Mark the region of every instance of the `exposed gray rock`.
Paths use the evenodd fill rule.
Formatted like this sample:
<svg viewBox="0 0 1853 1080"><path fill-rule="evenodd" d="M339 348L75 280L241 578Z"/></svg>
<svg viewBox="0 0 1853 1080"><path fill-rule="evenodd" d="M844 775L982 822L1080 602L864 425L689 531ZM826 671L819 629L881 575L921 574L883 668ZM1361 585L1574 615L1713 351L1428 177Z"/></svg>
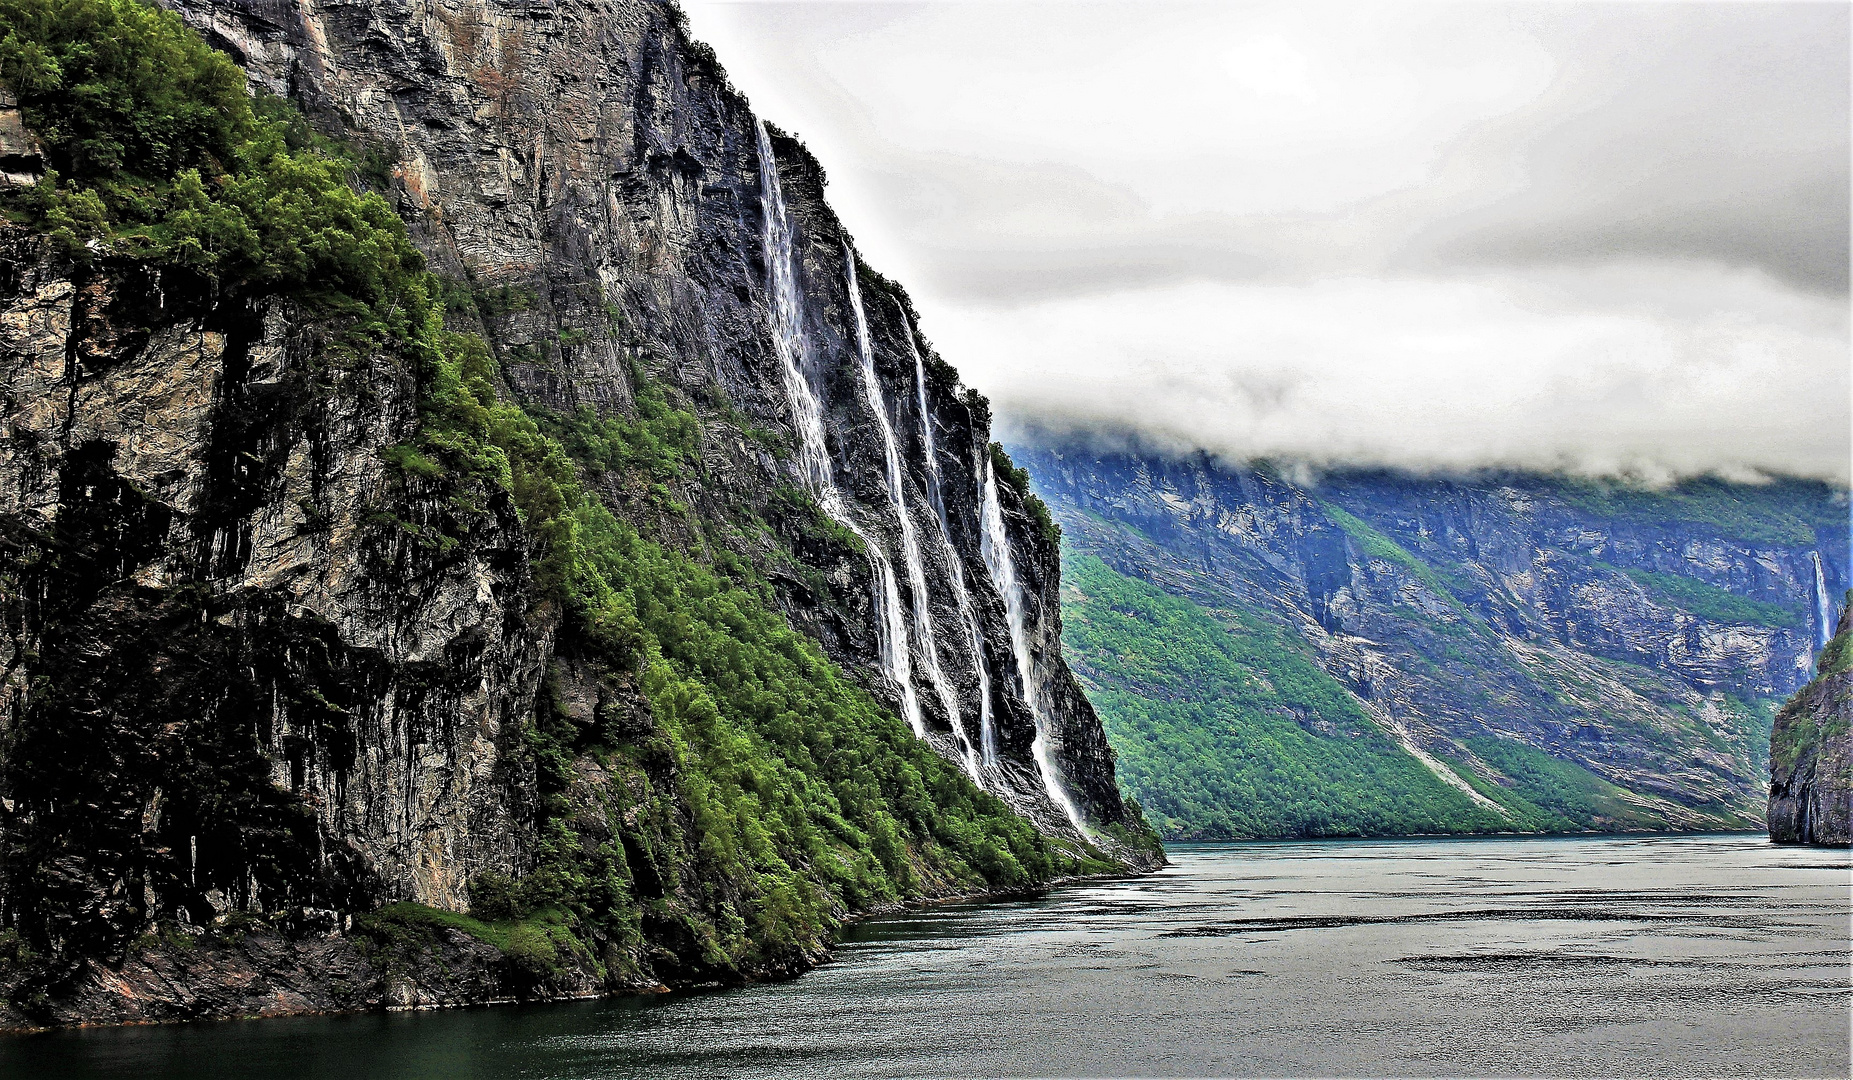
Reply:
<svg viewBox="0 0 1853 1080"><path fill-rule="evenodd" d="M0 85L0 186L11 187L35 184L43 174L44 164L38 141L24 126L16 98L9 89Z"/></svg>
<svg viewBox="0 0 1853 1080"><path fill-rule="evenodd" d="M245 65L254 82L344 118L352 129L395 150L406 213L423 217L434 260L478 282L533 290L533 308L509 313L491 327L523 399L563 411L620 407L630 399L627 347L660 359L699 398L723 397L761 427L790 433L792 420L768 333L768 287L755 119L705 47L689 44L673 5L647 0L545 4L381 0L301 6L269 0L199 3L177 0L169 5ZM912 349L924 350L948 533L979 611L1007 763L987 784L1048 828L1072 831L1052 809L1026 758L1032 729L1007 648L1002 606L978 552L978 493L988 440L988 413L974 414L954 371L931 352L899 287L863 268L863 293L879 377L905 464L906 504L923 536L939 528L929 501ZM876 424L855 381L855 347L842 254L849 237L823 197L824 173L800 144L774 131L772 143L794 228L807 325L833 458L858 517L895 556L897 524L888 508ZM1065 747L1062 764L1092 820L1120 824L1124 817L1098 721L1059 661L1039 666ZM789 615L840 659L875 674L877 644L867 566L859 561L828 569L836 594L822 599L790 587L780 597ZM943 550L925 543L923 550L943 658L970 726L977 722L975 658L962 654ZM718 465L749 486L791 482L791 464L757 447ZM1036 603L1034 647L1058 658L1059 608ZM1057 580L1056 551L1046 547L1020 555L1040 590ZM1025 544L1020 493L1005 489L1013 544ZM604 332L608 302L638 345ZM582 345L559 345L561 327L591 331ZM952 719L933 714L931 726L945 736ZM933 740L950 755L955 740Z"/></svg>
<svg viewBox="0 0 1853 1080"><path fill-rule="evenodd" d="M800 944L743 972L709 966L676 873L639 848L619 787L672 782L673 761L621 780L584 759L563 798L578 836L618 851L664 914L646 915L634 941L595 941L543 977L523 975L448 931L427 941L443 962L423 974L383 967L346 936L351 916L399 899L460 912L483 874L520 878L539 858L540 793L522 733L547 708L643 734L654 724L638 689L559 645L560 613L530 579L531 542L506 496L470 507L386 460L419 423L411 363L342 345L342 325L317 325L286 303L221 294L202 280L119 261L76 267L20 228L0 230L0 577L1 732L16 786L0 804L0 841L94 940L53 942L68 964L43 1015L56 1022L241 1014L268 993L287 1011L578 993L789 974L821 959L821 947ZM396 202L434 268L474 290L510 393L534 409L623 415L634 406L639 371L670 385L704 415L705 484L686 484L656 503L616 489L600 493L656 536L693 539L668 502L721 522L743 507L773 513L798 475L790 407L771 339L757 121L670 4L646 0L531 2L175 2L168 4L247 67L252 82L296 99L326 127L396 163L377 183ZM1099 723L1059 656L1058 554L1035 530L1025 492L1000 486L1006 533L1027 584L1033 686L1021 684L1000 595L981 556L979 510L989 413L921 338L904 292L857 263L877 375L902 462L904 510L922 537L943 529L927 488L936 474L946 542L922 545L927 602L956 709L925 692L927 741L948 758L977 733L980 686L988 687L1000 758L981 783L1066 843L1084 838L1049 794L1031 753L1040 700L1057 767L1095 845L1136 867L1157 857L1122 840L1143 827L1121 802ZM795 140L775 132L776 166L791 211L813 370L848 511L898 566L900 537L875 416L860 390L841 224L822 199L823 172ZM796 563L763 566L788 619L890 704L900 692L881 667L869 561L840 544L796 545ZM233 928L247 915L266 920L247 947L217 944L189 965L151 927ZM344 934L313 948L270 930L328 919ZM974 651L952 598L956 564L981 631ZM83 804L78 828L44 828L52 808ZM320 964L346 973L339 988L289 967ZM923 882L928 896L969 888L948 876ZM249 967L248 995L214 986ZM925 462L924 424L936 433L937 469ZM923 672L925 636L906 642Z"/></svg>
<svg viewBox="0 0 1853 1080"><path fill-rule="evenodd" d="M1835 636L1821 656L1818 674L1783 706L1775 718L1771 741L1771 780L1768 811L1769 833L1774 842L1845 846L1853 844L1853 595L1842 611Z"/></svg>
<svg viewBox="0 0 1853 1080"><path fill-rule="evenodd" d="M1323 667L1349 688L1386 729L1412 749L1461 758L1464 739L1491 734L1547 751L1635 794L1643 811L1675 828L1760 826L1769 710L1806 680L1818 639L1817 559L1828 588L1844 588L1848 570L1844 548L1810 539L1749 541L1699 521L1598 513L1567 498L1556 482L1542 477L1423 478L1384 473L1337 473L1304 485L1265 467L1224 467L1209 459L1110 453L1052 443L1016 450L1076 548L1099 555L1112 567L1218 610L1231 607L1269 614L1301 635ZM1630 576L1630 571L1677 575L1788 613L1775 625L1694 612ZM1338 520L1346 508L1404 554L1387 556Z"/></svg>

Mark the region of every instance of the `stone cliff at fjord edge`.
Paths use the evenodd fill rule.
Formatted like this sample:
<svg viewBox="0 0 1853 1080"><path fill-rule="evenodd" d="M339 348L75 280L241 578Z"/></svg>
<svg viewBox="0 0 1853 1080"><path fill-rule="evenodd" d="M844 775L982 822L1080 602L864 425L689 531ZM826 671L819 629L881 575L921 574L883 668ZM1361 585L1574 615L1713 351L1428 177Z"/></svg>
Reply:
<svg viewBox="0 0 1853 1080"><path fill-rule="evenodd" d="M668 2L176 2L165 5L242 66L254 88L294 101L391 206L436 276L368 306L314 289L241 282L101 238L76 251L33 223L0 226L0 518L5 636L0 639L0 1025L113 1022L566 996L791 974L819 961L842 918L912 900L1033 887L1065 875L1148 868L1163 859L1135 807L1122 804L1102 728L1061 657L1058 550L1046 515L989 443L987 406L920 337L907 295L864 265L822 196L823 172L796 141L759 123ZM15 186L34 181L68 149L32 119L60 107L18 89L5 170ZM318 144L285 116L292 153Z"/></svg>
<svg viewBox="0 0 1853 1080"><path fill-rule="evenodd" d="M1816 675L1776 713L1771 736L1771 782L1768 806L1769 833L1774 842L1845 846L1853 845L1853 595L1846 594L1835 634L1819 656Z"/></svg>

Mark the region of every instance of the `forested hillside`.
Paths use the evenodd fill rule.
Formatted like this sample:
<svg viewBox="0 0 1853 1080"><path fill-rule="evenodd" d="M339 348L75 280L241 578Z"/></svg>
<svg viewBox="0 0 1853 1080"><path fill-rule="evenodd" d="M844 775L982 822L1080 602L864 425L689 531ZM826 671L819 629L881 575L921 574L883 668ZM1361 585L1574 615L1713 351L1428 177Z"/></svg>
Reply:
<svg viewBox="0 0 1853 1080"><path fill-rule="evenodd" d="M1666 489L1529 474L1428 478L1383 471L1338 471L1298 483L1283 470L1048 443L1016 448L1061 526L1072 569L1066 596L1069 649L1108 726L1128 787L1167 835L1201 837L1609 829L1757 828L1762 820L1771 718L1780 701L1805 681L1847 578L1846 494L1805 480L1746 485L1699 479Z"/></svg>
<svg viewBox="0 0 1853 1080"><path fill-rule="evenodd" d="M918 336L906 293L862 264L821 196L822 171L796 141L759 124L669 3L175 6L179 15L136 0L0 0L0 120L7 220L0 228L0 661L0 1025L145 1020L565 996L788 975L819 961L845 917L925 898L1026 889L1069 875L1154 866L1163 856L1118 793L1100 726L1060 659L1056 551L987 431L988 408ZM521 77L579 70L584 82Z"/></svg>

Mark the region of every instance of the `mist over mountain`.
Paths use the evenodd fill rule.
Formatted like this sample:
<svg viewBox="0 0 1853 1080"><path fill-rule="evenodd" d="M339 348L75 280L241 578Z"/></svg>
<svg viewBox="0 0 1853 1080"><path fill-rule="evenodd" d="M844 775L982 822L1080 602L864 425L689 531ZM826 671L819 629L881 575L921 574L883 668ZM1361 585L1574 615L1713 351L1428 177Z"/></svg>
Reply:
<svg viewBox="0 0 1853 1080"><path fill-rule="evenodd" d="M1085 433L1120 428L1238 460L1262 455L1443 470L1498 465L1600 473L1848 476L1848 11L1836 5L1402 4L892 5L694 4L695 29L723 50L738 86L788 121L832 162L832 195L875 259L912 282L925 329L1009 421Z"/></svg>

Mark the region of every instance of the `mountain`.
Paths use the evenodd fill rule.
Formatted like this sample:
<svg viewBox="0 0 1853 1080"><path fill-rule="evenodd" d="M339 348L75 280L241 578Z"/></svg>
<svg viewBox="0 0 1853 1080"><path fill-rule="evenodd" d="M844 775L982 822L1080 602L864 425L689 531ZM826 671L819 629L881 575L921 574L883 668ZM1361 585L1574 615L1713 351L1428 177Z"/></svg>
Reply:
<svg viewBox="0 0 1853 1080"><path fill-rule="evenodd" d="M671 2L368 2L0 0L0 162L9 217L0 232L0 998L0 1027L548 998L781 976L819 962L844 918L923 899L1022 890L1074 875L1152 868L1163 856L1135 808L1122 804L1102 727L1061 655L1057 534L989 434L989 408L922 339L906 292L868 267L823 197L824 171L795 139L758 120Z"/></svg>
<svg viewBox="0 0 1853 1080"><path fill-rule="evenodd" d="M1835 635L1820 654L1816 675L1775 714L1771 739L1771 783L1768 808L1769 836L1778 843L1808 843L1839 846L1853 844L1853 723L1853 595L1846 596Z"/></svg>
<svg viewBox="0 0 1853 1080"><path fill-rule="evenodd" d="M1105 717L1125 784L1164 835L1202 837L1762 827L1772 713L1804 681L1833 624L1832 601L1848 584L1846 493L1798 479L1753 486L1698 479L1663 489L1518 472L1432 478L1382 470L1339 470L1314 478L1264 464L1226 465L1208 457L1104 450L1047 439L1012 449L1060 525L1071 562L1064 598L1069 656Z"/></svg>

